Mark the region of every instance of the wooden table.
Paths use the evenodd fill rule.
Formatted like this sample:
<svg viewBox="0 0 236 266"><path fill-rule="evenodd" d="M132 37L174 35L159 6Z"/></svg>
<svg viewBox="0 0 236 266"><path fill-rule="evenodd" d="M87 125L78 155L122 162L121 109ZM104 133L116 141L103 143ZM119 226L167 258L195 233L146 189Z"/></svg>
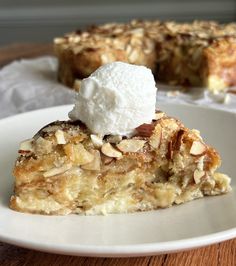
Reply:
<svg viewBox="0 0 236 266"><path fill-rule="evenodd" d="M51 254L20 248L0 242L0 266L37 265L51 265L49 266L58 265L71 265L69 266L78 265L97 265L95 266L104 265L120 265L124 266L133 265L171 265L169 266L176 265L180 266L185 265L192 265L197 266L201 265L208 266L215 265L236 266L236 239L202 248L184 252L149 257L129 258L98 258L76 257ZM52 54L52 49L51 45L45 44L15 44L0 48L0 67L16 59L35 57L48 54Z"/></svg>

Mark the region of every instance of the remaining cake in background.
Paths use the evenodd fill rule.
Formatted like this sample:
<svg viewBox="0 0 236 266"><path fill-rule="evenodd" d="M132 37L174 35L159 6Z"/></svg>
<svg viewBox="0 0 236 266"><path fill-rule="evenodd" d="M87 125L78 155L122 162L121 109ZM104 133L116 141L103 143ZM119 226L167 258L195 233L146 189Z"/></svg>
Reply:
<svg viewBox="0 0 236 266"><path fill-rule="evenodd" d="M158 80L172 84L177 85L206 87L210 90L216 92L221 91L230 86L236 85L236 23L224 24L208 21L195 21L191 23L161 22L159 21L139 21L135 20L125 24L112 23L99 26L93 26L83 31L72 32L54 40L55 53L59 61L58 78L61 82L70 87L79 88L79 83L74 81L87 77L100 66L107 63L115 61L122 61L139 65L144 65L152 69L153 73L157 76Z"/></svg>
<svg viewBox="0 0 236 266"><path fill-rule="evenodd" d="M94 72L90 77L83 80L74 109L69 114L72 120L61 122L55 122L44 127L31 139L21 143L18 158L15 165L13 173L15 177L15 191L10 201L10 207L15 210L24 212L46 214L59 214L63 215L71 213L92 215L96 214L121 213L150 210L169 207L175 204L179 204L208 195L217 195L226 193L231 190L229 177L216 171L221 162L219 154L211 147L204 143L198 131L188 129L177 119L168 116L162 111L155 112L156 88L154 78L150 70L142 66L137 66L119 62L115 62L101 67Z"/></svg>

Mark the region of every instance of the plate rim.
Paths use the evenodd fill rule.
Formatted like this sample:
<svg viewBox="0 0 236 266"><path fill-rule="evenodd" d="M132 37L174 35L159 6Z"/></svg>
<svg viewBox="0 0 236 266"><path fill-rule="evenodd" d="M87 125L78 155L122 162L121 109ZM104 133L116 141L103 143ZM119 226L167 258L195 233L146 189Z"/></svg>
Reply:
<svg viewBox="0 0 236 266"><path fill-rule="evenodd" d="M207 246L207 245L216 244L231 239L236 238L236 227L230 229L219 232L191 238L187 238L179 240L161 242L153 243L137 244L125 245L111 245L113 246L105 245L74 245L68 244L64 245L60 244L55 244L52 246L46 243L37 243L32 241L24 240L20 240L16 238L12 237L2 237L0 231L0 241L6 243L15 245L21 247L35 250L39 251L48 252L56 254L70 255L77 256L100 257L125 257L146 256L162 254L178 252Z"/></svg>

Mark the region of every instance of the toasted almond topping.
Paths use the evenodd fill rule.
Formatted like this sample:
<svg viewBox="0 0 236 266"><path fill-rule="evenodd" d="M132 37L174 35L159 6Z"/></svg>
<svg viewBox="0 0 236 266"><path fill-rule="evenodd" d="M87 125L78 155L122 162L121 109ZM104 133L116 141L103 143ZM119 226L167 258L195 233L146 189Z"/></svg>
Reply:
<svg viewBox="0 0 236 266"><path fill-rule="evenodd" d="M109 143L115 143L115 144L120 142L122 140L122 136L118 135L112 135L108 137L107 140Z"/></svg>
<svg viewBox="0 0 236 266"><path fill-rule="evenodd" d="M103 143L101 150L103 154L109 157L116 158L120 158L122 157L122 153L114 148L110 143L105 143L104 145Z"/></svg>
<svg viewBox="0 0 236 266"><path fill-rule="evenodd" d="M156 126L154 133L150 138L149 141L150 145L155 149L159 148L160 144L161 144L162 134L162 130L161 126Z"/></svg>
<svg viewBox="0 0 236 266"><path fill-rule="evenodd" d="M149 54L153 51L146 48L142 50L144 51L143 52L146 54Z"/></svg>
<svg viewBox="0 0 236 266"><path fill-rule="evenodd" d="M89 163L81 166L82 169L91 170L98 171L100 170L101 160L100 152L97 150L91 150L93 151L89 151L94 155L94 157L93 161L92 161Z"/></svg>
<svg viewBox="0 0 236 266"><path fill-rule="evenodd" d="M20 148L18 148L22 151L33 151L33 147L32 145L33 139L28 139L20 143Z"/></svg>
<svg viewBox="0 0 236 266"><path fill-rule="evenodd" d="M65 172L68 170L72 167L72 164L68 164L64 165L62 167L54 168L53 168L43 173L44 178L45 177L49 177L64 173Z"/></svg>
<svg viewBox="0 0 236 266"><path fill-rule="evenodd" d="M117 28L112 32L115 34L119 34L123 32L123 29L119 28Z"/></svg>
<svg viewBox="0 0 236 266"><path fill-rule="evenodd" d="M145 48L143 51L145 55L146 53L147 55L153 52L152 51L151 49L150 49Z"/></svg>
<svg viewBox="0 0 236 266"><path fill-rule="evenodd" d="M64 149L67 156L75 165L83 165L89 163L94 160L94 155L87 151L81 143L75 144L69 144L71 143L64 145Z"/></svg>
<svg viewBox="0 0 236 266"><path fill-rule="evenodd" d="M194 171L193 178L194 176L194 180L196 184L200 183L201 179L205 174L205 172L201 170L197 169Z"/></svg>
<svg viewBox="0 0 236 266"><path fill-rule="evenodd" d="M198 136L200 136L200 131L197 129L192 129L191 131Z"/></svg>
<svg viewBox="0 0 236 266"><path fill-rule="evenodd" d="M157 114L156 112L153 120L158 120L162 118L165 114L162 112L158 112Z"/></svg>
<svg viewBox="0 0 236 266"><path fill-rule="evenodd" d="M173 157L173 152L174 154L173 147L173 143L171 139L168 144L168 148L166 156L168 160L171 160Z"/></svg>
<svg viewBox="0 0 236 266"><path fill-rule="evenodd" d="M213 176L215 181L217 185L217 188L223 193L225 193L231 191L232 189L230 185L231 181L231 178L228 176L224 174L220 173L214 173Z"/></svg>
<svg viewBox="0 0 236 266"><path fill-rule="evenodd" d="M64 133L62 130L58 129L55 133L55 136L58 144L66 144L66 142L65 138Z"/></svg>
<svg viewBox="0 0 236 266"><path fill-rule="evenodd" d="M153 124L144 124L140 125L140 126L136 128L137 134L138 136L149 137L151 136L153 131L155 127Z"/></svg>
<svg viewBox="0 0 236 266"><path fill-rule="evenodd" d="M136 34L132 36L130 40L130 43L132 46L137 48L138 46L142 46L142 37L141 39L139 35L139 38Z"/></svg>
<svg viewBox="0 0 236 266"><path fill-rule="evenodd" d="M65 42L65 39L63 38L55 38L54 41L55 44L61 44Z"/></svg>
<svg viewBox="0 0 236 266"><path fill-rule="evenodd" d="M85 31L85 33L84 31L81 35L82 38L87 38L89 35L89 33Z"/></svg>
<svg viewBox="0 0 236 266"><path fill-rule="evenodd" d="M201 156L198 161L198 162L197 166L198 170L203 170L204 168L204 162L205 156Z"/></svg>
<svg viewBox="0 0 236 266"><path fill-rule="evenodd" d="M126 53L129 54L131 53L132 49L131 45L127 45L125 51L126 49Z"/></svg>
<svg viewBox="0 0 236 266"><path fill-rule="evenodd" d="M137 152L141 149L142 149L146 141L142 140L134 139L125 139L120 142L120 143L116 145L119 150L125 153L128 152Z"/></svg>
<svg viewBox="0 0 236 266"><path fill-rule="evenodd" d="M138 35L143 36L144 32L144 29L142 28L137 28L130 31L130 32L135 35Z"/></svg>
<svg viewBox="0 0 236 266"><path fill-rule="evenodd" d="M91 140L95 147L100 148L103 144L103 140L101 136L92 134L90 136Z"/></svg>
<svg viewBox="0 0 236 266"><path fill-rule="evenodd" d="M105 165L109 165L114 159L115 158L108 157L104 155L102 156L102 160Z"/></svg>
<svg viewBox="0 0 236 266"><path fill-rule="evenodd" d="M110 61L109 57L105 54L102 54L101 57L102 64L105 64L110 62Z"/></svg>
<svg viewBox="0 0 236 266"><path fill-rule="evenodd" d="M73 48L73 52L75 55L78 54L84 49L83 46L77 46Z"/></svg>
<svg viewBox="0 0 236 266"><path fill-rule="evenodd" d="M117 49L124 50L125 46L125 43L124 43L118 39L114 39L113 42L114 47Z"/></svg>
<svg viewBox="0 0 236 266"><path fill-rule="evenodd" d="M145 38L144 39L144 50L143 50L145 54L150 54L153 50L154 52L155 46L154 41L149 40L151 39Z"/></svg>
<svg viewBox="0 0 236 266"><path fill-rule="evenodd" d="M173 147L173 149L178 151L180 149L182 142L185 131L182 129L181 129L177 132L176 137L173 144L174 144Z"/></svg>
<svg viewBox="0 0 236 266"><path fill-rule="evenodd" d="M193 141L190 151L190 154L196 156L202 155L206 152L206 148L205 144L201 143L203 142L197 141Z"/></svg>
<svg viewBox="0 0 236 266"><path fill-rule="evenodd" d="M66 50L67 49L69 48L69 44L65 43L64 43L60 45L63 47L62 48Z"/></svg>
<svg viewBox="0 0 236 266"><path fill-rule="evenodd" d="M79 43L81 39L79 35L76 35L72 37L71 41L75 43Z"/></svg>
<svg viewBox="0 0 236 266"><path fill-rule="evenodd" d="M139 56L139 52L136 50L132 50L132 51L128 57L128 58L130 62L130 63L134 63L138 58Z"/></svg>
<svg viewBox="0 0 236 266"><path fill-rule="evenodd" d="M194 129L190 130L200 138L201 141L202 139L202 137L200 135L200 131L196 129Z"/></svg>

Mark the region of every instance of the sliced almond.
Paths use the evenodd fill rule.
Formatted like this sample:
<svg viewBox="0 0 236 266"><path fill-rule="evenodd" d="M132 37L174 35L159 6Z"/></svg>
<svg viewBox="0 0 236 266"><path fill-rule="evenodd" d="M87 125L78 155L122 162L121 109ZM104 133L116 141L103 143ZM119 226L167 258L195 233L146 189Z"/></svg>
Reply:
<svg viewBox="0 0 236 266"><path fill-rule="evenodd" d="M155 149L159 148L160 144L161 144L162 134L162 129L160 125L157 125L155 129L154 134L150 137L149 142L151 146Z"/></svg>
<svg viewBox="0 0 236 266"><path fill-rule="evenodd" d="M110 143L105 143L104 145L103 143L101 150L103 154L109 157L116 158L120 158L122 157L122 153L114 148Z"/></svg>
<svg viewBox="0 0 236 266"><path fill-rule="evenodd" d="M147 38L144 38L144 50L143 50L145 54L149 54L153 51L154 51L155 46L154 42Z"/></svg>
<svg viewBox="0 0 236 266"><path fill-rule="evenodd" d="M131 53L132 49L131 45L127 45L125 51L126 49L126 53L129 54Z"/></svg>
<svg viewBox="0 0 236 266"><path fill-rule="evenodd" d="M85 31L81 34L82 39L83 38L87 38L89 35L89 33Z"/></svg>
<svg viewBox="0 0 236 266"><path fill-rule="evenodd" d="M148 54L147 55L152 53L152 50L147 48L144 48L143 50L144 54Z"/></svg>
<svg viewBox="0 0 236 266"><path fill-rule="evenodd" d="M105 165L109 165L114 159L115 158L108 157L104 155L102 155L102 160L104 164Z"/></svg>
<svg viewBox="0 0 236 266"><path fill-rule="evenodd" d="M140 38L141 36L140 37L136 35L133 35L130 40L130 43L132 46L137 48L137 47L142 45L143 41L142 42L142 38Z"/></svg>
<svg viewBox="0 0 236 266"><path fill-rule="evenodd" d="M100 148L103 144L103 138L101 136L92 134L90 136L92 142L95 147Z"/></svg>
<svg viewBox="0 0 236 266"><path fill-rule="evenodd" d="M55 136L58 144L66 144L66 142L65 138L64 133L62 130L58 129L55 133Z"/></svg>
<svg viewBox="0 0 236 266"><path fill-rule="evenodd" d="M65 39L63 38L55 38L54 41L55 44L61 44L65 42Z"/></svg>
<svg viewBox="0 0 236 266"><path fill-rule="evenodd" d="M136 128L137 134L137 136L150 137L152 134L155 127L153 124L144 124L140 125L140 126Z"/></svg>
<svg viewBox="0 0 236 266"><path fill-rule="evenodd" d="M73 48L73 52L75 55L78 54L84 49L83 46L77 46Z"/></svg>
<svg viewBox="0 0 236 266"><path fill-rule="evenodd" d="M53 168L43 173L44 178L45 177L49 177L64 173L65 172L68 170L72 167L72 164L68 164L64 165L62 167L54 168Z"/></svg>
<svg viewBox="0 0 236 266"><path fill-rule="evenodd" d="M20 148L18 148L22 151L33 151L33 144L32 146L33 139L28 139L20 143Z"/></svg>
<svg viewBox="0 0 236 266"><path fill-rule="evenodd" d="M200 131L196 129L192 129L191 131L195 134L202 140L201 136L200 135Z"/></svg>
<svg viewBox="0 0 236 266"><path fill-rule="evenodd" d="M124 43L118 39L114 39L112 40L113 42L113 46L117 49L124 50L125 46L125 43Z"/></svg>
<svg viewBox="0 0 236 266"><path fill-rule="evenodd" d="M197 156L202 155L206 152L206 148L205 144L201 143L203 142L197 141L193 141L190 151L190 154L194 156Z"/></svg>
<svg viewBox="0 0 236 266"><path fill-rule="evenodd" d="M123 32L123 29L121 28L118 28L114 29L113 33L115 34L119 34Z"/></svg>
<svg viewBox="0 0 236 266"><path fill-rule="evenodd" d="M81 143L75 144L69 144L71 143L64 145L64 149L67 156L75 165L83 165L92 162L94 158L94 155L87 151Z"/></svg>
<svg viewBox="0 0 236 266"><path fill-rule="evenodd" d="M137 152L141 149L142 149L146 141L142 140L134 139L125 139L120 142L120 143L116 145L119 150L125 153L130 152Z"/></svg>
<svg viewBox="0 0 236 266"><path fill-rule="evenodd" d="M81 166L82 169L97 171L99 171L100 170L101 160L100 152L97 150L92 150L94 151L90 151L94 156L93 162L92 160L90 163L89 163Z"/></svg>
<svg viewBox="0 0 236 266"><path fill-rule="evenodd" d="M182 143L183 137L185 132L184 129L181 129L177 132L176 137L173 144L173 149L177 151L179 151Z"/></svg>
<svg viewBox="0 0 236 266"><path fill-rule="evenodd" d="M136 50L132 50L128 57L128 58L130 62L130 63L134 63L138 58L139 56L139 52Z"/></svg>
<svg viewBox="0 0 236 266"><path fill-rule="evenodd" d="M196 184L200 183L201 179L205 174L205 172L201 170L197 169L194 171L193 177Z"/></svg>
<svg viewBox="0 0 236 266"><path fill-rule="evenodd" d="M198 161L197 166L197 167L199 170L203 170L204 168L204 162L205 156L201 156Z"/></svg>
<svg viewBox="0 0 236 266"><path fill-rule="evenodd" d="M169 141L168 146L168 150L166 156L168 160L172 160L174 151L173 150L173 142L172 141L173 140Z"/></svg>
<svg viewBox="0 0 236 266"><path fill-rule="evenodd" d="M136 28L130 31L130 32L135 35L138 35L143 36L144 32L144 29L142 28Z"/></svg>
<svg viewBox="0 0 236 266"><path fill-rule="evenodd" d="M77 36L74 36L73 41L75 43L79 43L81 39L79 35L75 35Z"/></svg>
<svg viewBox="0 0 236 266"><path fill-rule="evenodd" d="M101 58L102 64L105 64L110 62L110 58L107 56L109 55L103 54L102 53Z"/></svg>

